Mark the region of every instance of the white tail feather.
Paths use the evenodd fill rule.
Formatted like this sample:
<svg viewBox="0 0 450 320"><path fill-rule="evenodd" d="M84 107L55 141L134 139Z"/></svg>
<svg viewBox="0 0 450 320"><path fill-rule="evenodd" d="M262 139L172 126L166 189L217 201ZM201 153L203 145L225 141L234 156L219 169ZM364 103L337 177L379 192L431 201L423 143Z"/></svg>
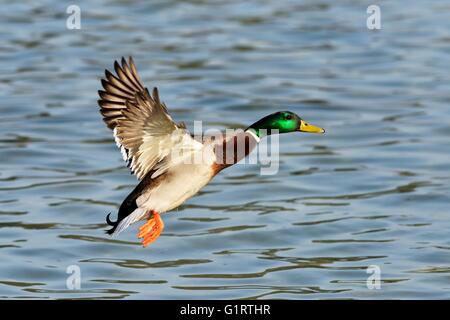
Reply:
<svg viewBox="0 0 450 320"><path fill-rule="evenodd" d="M146 214L146 210L142 208L136 208L132 213L122 220L121 220L112 234L113 237L117 235L124 230L134 223L141 220L144 215Z"/></svg>

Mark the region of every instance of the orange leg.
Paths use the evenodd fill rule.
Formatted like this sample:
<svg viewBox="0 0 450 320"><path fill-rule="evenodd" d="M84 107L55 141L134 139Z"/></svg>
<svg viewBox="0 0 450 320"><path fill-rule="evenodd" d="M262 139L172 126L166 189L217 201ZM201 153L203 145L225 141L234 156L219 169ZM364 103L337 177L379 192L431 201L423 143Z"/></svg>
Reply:
<svg viewBox="0 0 450 320"><path fill-rule="evenodd" d="M161 218L159 213L155 211L152 211L152 215L150 219L143 225L139 228L138 238L143 238L142 243L145 248L147 246L153 242L159 237L162 232L164 228L164 224Z"/></svg>

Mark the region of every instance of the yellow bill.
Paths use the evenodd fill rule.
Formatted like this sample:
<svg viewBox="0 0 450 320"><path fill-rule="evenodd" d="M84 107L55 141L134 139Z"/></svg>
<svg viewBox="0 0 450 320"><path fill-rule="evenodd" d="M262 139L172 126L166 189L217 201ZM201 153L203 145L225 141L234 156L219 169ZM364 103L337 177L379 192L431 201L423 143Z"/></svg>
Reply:
<svg viewBox="0 0 450 320"><path fill-rule="evenodd" d="M312 125L307 123L303 120L300 121L300 126L298 129L298 131L302 132L315 133L325 133L325 129Z"/></svg>

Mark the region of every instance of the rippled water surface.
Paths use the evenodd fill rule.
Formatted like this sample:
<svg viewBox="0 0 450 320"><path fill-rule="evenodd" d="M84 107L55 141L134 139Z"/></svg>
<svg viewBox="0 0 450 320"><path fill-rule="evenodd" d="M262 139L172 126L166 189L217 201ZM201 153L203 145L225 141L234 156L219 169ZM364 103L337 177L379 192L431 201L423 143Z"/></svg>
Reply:
<svg viewBox="0 0 450 320"><path fill-rule="evenodd" d="M0 15L0 298L106 298L110 299L249 298L317 299L326 298L450 298L449 183L450 121L450 3L446 1L381 1L382 30L370 31L366 26L368 1L104 1L80 1L82 30L66 30L66 3L55 1L24 1L14 4L2 0ZM174 118L192 128L194 120L203 120L207 128L243 128L268 113L288 109L327 129L326 136L294 134L280 136L280 167L277 175L261 176L259 165L236 166L223 171L202 192L165 217L166 230L158 241L148 248L142 248L136 238L137 224L113 240L104 234L106 213L114 212L136 183L121 159L110 132L102 122L96 102L104 69L110 68L115 59L133 54L145 85L158 87ZM81 290L66 289L66 268L72 264L81 267ZM381 268L381 290L369 290L366 284L370 264Z"/></svg>

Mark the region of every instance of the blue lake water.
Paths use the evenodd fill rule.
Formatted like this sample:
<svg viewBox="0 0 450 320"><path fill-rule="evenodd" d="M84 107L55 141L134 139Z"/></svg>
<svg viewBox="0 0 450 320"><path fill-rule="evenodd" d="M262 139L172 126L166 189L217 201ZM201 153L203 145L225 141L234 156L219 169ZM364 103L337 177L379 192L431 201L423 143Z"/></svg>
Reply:
<svg viewBox="0 0 450 320"><path fill-rule="evenodd" d="M382 30L368 30L366 25L368 1L138 1L76 1L81 9L81 30L66 29L67 3L56 1L25 1L13 4L3 1L0 19L0 298L215 299L335 299L450 298L450 221L449 217L450 165L450 3L446 1L380 1ZM166 227L160 239L148 248L141 247L136 236L138 224L113 239L104 234L106 213L114 212L137 182L125 166L110 133L102 121L96 104L104 69L112 67L113 60L133 55L145 85L158 87L174 118L192 127L194 120L203 120L205 128L244 128L266 114L279 110L292 110L311 122L327 129L327 135L288 134L280 137L280 159L278 175L262 176L258 165L234 166L222 172L198 195L164 217ZM73 290L66 288L67 268L73 264L81 270L81 289ZM367 286L367 268L374 264L381 272L381 289L371 291Z"/></svg>

